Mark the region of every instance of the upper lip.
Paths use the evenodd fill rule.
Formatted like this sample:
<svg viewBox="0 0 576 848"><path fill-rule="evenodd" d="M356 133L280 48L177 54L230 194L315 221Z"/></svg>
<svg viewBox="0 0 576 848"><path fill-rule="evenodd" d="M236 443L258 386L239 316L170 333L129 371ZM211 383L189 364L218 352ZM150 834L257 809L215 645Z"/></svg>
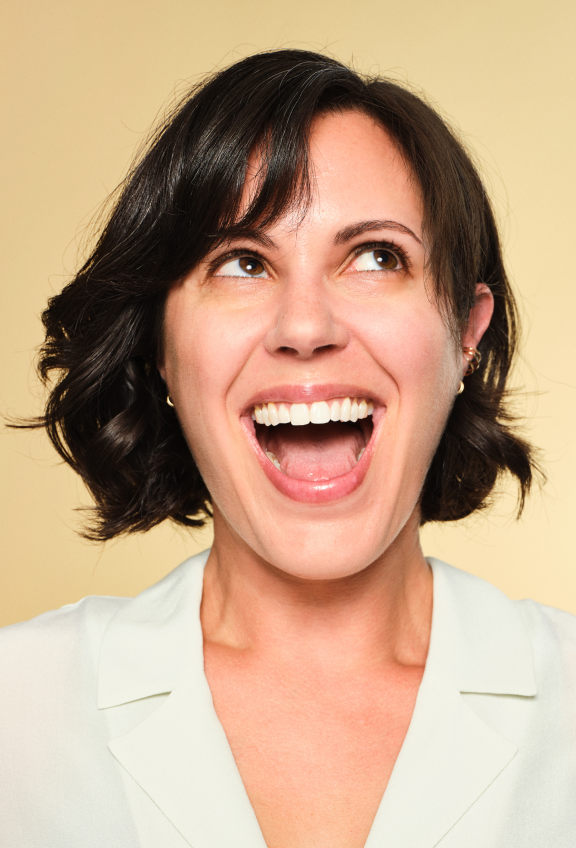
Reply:
<svg viewBox="0 0 576 848"><path fill-rule="evenodd" d="M312 403L316 401L325 401L333 398L352 397L371 399L377 405L385 405L383 401L371 390L358 385L338 383L324 383L322 384L292 384L280 385L261 390L250 398L246 406L245 414L249 414L255 405L269 402L280 403Z"/></svg>

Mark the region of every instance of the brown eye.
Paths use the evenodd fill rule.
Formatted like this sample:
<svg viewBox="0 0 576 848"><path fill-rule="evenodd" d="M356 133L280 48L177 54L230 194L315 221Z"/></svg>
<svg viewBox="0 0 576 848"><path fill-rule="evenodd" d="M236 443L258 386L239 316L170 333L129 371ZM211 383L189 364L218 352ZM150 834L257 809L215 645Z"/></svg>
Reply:
<svg viewBox="0 0 576 848"><path fill-rule="evenodd" d="M392 253L385 249L380 249L373 252L374 258L379 267L385 270L394 270L398 265L398 258Z"/></svg>
<svg viewBox="0 0 576 848"><path fill-rule="evenodd" d="M361 271L396 271L401 267L401 263L395 253L385 248L374 248L364 251L357 256L354 265L354 270Z"/></svg>
<svg viewBox="0 0 576 848"><path fill-rule="evenodd" d="M245 255L229 260L216 271L215 276L224 277L267 277L266 270L261 260L249 255Z"/></svg>
<svg viewBox="0 0 576 848"><path fill-rule="evenodd" d="M257 276L263 274L265 269L262 262L254 257L248 256L239 258L238 263L240 269L251 276Z"/></svg>

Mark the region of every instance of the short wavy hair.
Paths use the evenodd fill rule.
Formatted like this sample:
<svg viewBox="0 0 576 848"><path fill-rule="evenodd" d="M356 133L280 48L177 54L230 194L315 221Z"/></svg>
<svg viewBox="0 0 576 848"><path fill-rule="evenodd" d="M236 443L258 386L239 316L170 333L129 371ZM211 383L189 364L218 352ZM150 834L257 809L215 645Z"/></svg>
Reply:
<svg viewBox="0 0 576 848"><path fill-rule="evenodd" d="M422 522L458 520L485 506L501 473L509 472L518 480L520 511L536 470L531 446L515 432L505 387L517 341L517 311L503 263L500 241L491 205L475 165L452 129L424 99L387 78L363 76L330 57L302 50L280 50L256 54L212 75L195 87L151 135L148 145L123 182L93 252L71 282L51 300L42 316L47 335L39 356L39 374L50 387L45 413L30 425L45 427L59 455L81 475L96 502L84 536L102 541L126 532L146 530L168 518L186 526L201 526L211 513L210 495L186 443L174 409L166 403L166 388L156 366L162 350L164 305L167 291L224 239L253 227L266 228L290 208L308 204L312 189L308 152L310 126L317 115L356 109L375 119L388 133L407 163L423 198L428 277L438 303L456 333L461 333L475 300L476 283L484 282L494 294L494 316L480 343L482 364L466 381L466 391L457 397L424 482L420 503ZM257 145L264 155L259 187L249 207L241 216L241 199L249 156Z"/></svg>

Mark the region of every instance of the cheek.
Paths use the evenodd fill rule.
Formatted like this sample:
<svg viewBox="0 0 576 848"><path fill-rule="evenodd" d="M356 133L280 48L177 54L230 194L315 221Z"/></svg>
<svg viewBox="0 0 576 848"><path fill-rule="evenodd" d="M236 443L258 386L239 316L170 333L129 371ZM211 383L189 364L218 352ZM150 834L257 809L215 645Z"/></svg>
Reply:
<svg viewBox="0 0 576 848"><path fill-rule="evenodd" d="M381 333L372 333L370 340L372 353L389 377L391 401L382 433L382 455L399 492L397 506L411 513L417 501L427 472L443 432L453 404L457 382L457 356L451 332L437 310L427 303L415 303L411 309L389 310L387 315L383 316Z"/></svg>
<svg viewBox="0 0 576 848"><path fill-rule="evenodd" d="M166 305L165 322L165 365L166 379L177 408L179 419L188 443L202 471L208 473L216 456L220 459L230 448L229 429L226 425L227 417L232 427L238 420L237 410L230 408L231 389L253 357L261 330L255 316L241 310L228 310L203 303L200 298L194 298L184 287L171 293Z"/></svg>
<svg viewBox="0 0 576 848"><path fill-rule="evenodd" d="M450 330L435 306L425 298L416 298L405 301L391 302L381 311L379 320L375 320L374 311L364 316L362 334L373 356L390 376L397 388L403 401L413 396L415 401L425 399L438 394L451 396L453 387L457 384L457 355Z"/></svg>
<svg viewBox="0 0 576 848"><path fill-rule="evenodd" d="M182 403L195 402L203 406L214 396L218 395L218 385L226 382L231 364L237 362L238 346L238 334L218 309L207 309L199 298L184 285L170 293L166 303L165 322L165 365L167 380ZM205 391L204 386L210 386L210 392Z"/></svg>
<svg viewBox="0 0 576 848"><path fill-rule="evenodd" d="M365 338L371 354L387 376L390 402L383 434L382 448L395 469L399 482L411 503L420 488L449 416L458 383L457 370L457 354L450 329L436 308L423 298L408 303L389 303L375 329L374 315L367 317Z"/></svg>

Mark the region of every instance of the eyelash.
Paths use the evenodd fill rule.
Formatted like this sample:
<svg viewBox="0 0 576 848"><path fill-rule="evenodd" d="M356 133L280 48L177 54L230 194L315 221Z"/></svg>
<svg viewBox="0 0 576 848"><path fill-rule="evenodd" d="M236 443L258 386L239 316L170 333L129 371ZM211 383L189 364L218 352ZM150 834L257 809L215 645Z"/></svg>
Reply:
<svg viewBox="0 0 576 848"><path fill-rule="evenodd" d="M233 259L243 257L251 257L256 259L261 262L266 267L267 263L256 251L239 248L217 257L209 263L208 268L209 274L212 275L222 266Z"/></svg>
<svg viewBox="0 0 576 848"><path fill-rule="evenodd" d="M411 263L406 253L402 247L394 242L386 241L379 241L358 246L352 253L352 258L354 259L364 253L374 250L388 250L397 257L402 269L407 270L411 267ZM258 260L266 267L267 265L265 259L253 250L238 248L214 259L208 266L209 274L214 275L218 269L231 260L240 257L252 257ZM388 273L397 273L399 269Z"/></svg>
<svg viewBox="0 0 576 848"><path fill-rule="evenodd" d="M394 242L384 241L380 241L361 245L353 251L353 257L355 258L366 252L377 250L386 250L396 256L403 270L409 270L411 266L411 263L406 253L402 247Z"/></svg>

